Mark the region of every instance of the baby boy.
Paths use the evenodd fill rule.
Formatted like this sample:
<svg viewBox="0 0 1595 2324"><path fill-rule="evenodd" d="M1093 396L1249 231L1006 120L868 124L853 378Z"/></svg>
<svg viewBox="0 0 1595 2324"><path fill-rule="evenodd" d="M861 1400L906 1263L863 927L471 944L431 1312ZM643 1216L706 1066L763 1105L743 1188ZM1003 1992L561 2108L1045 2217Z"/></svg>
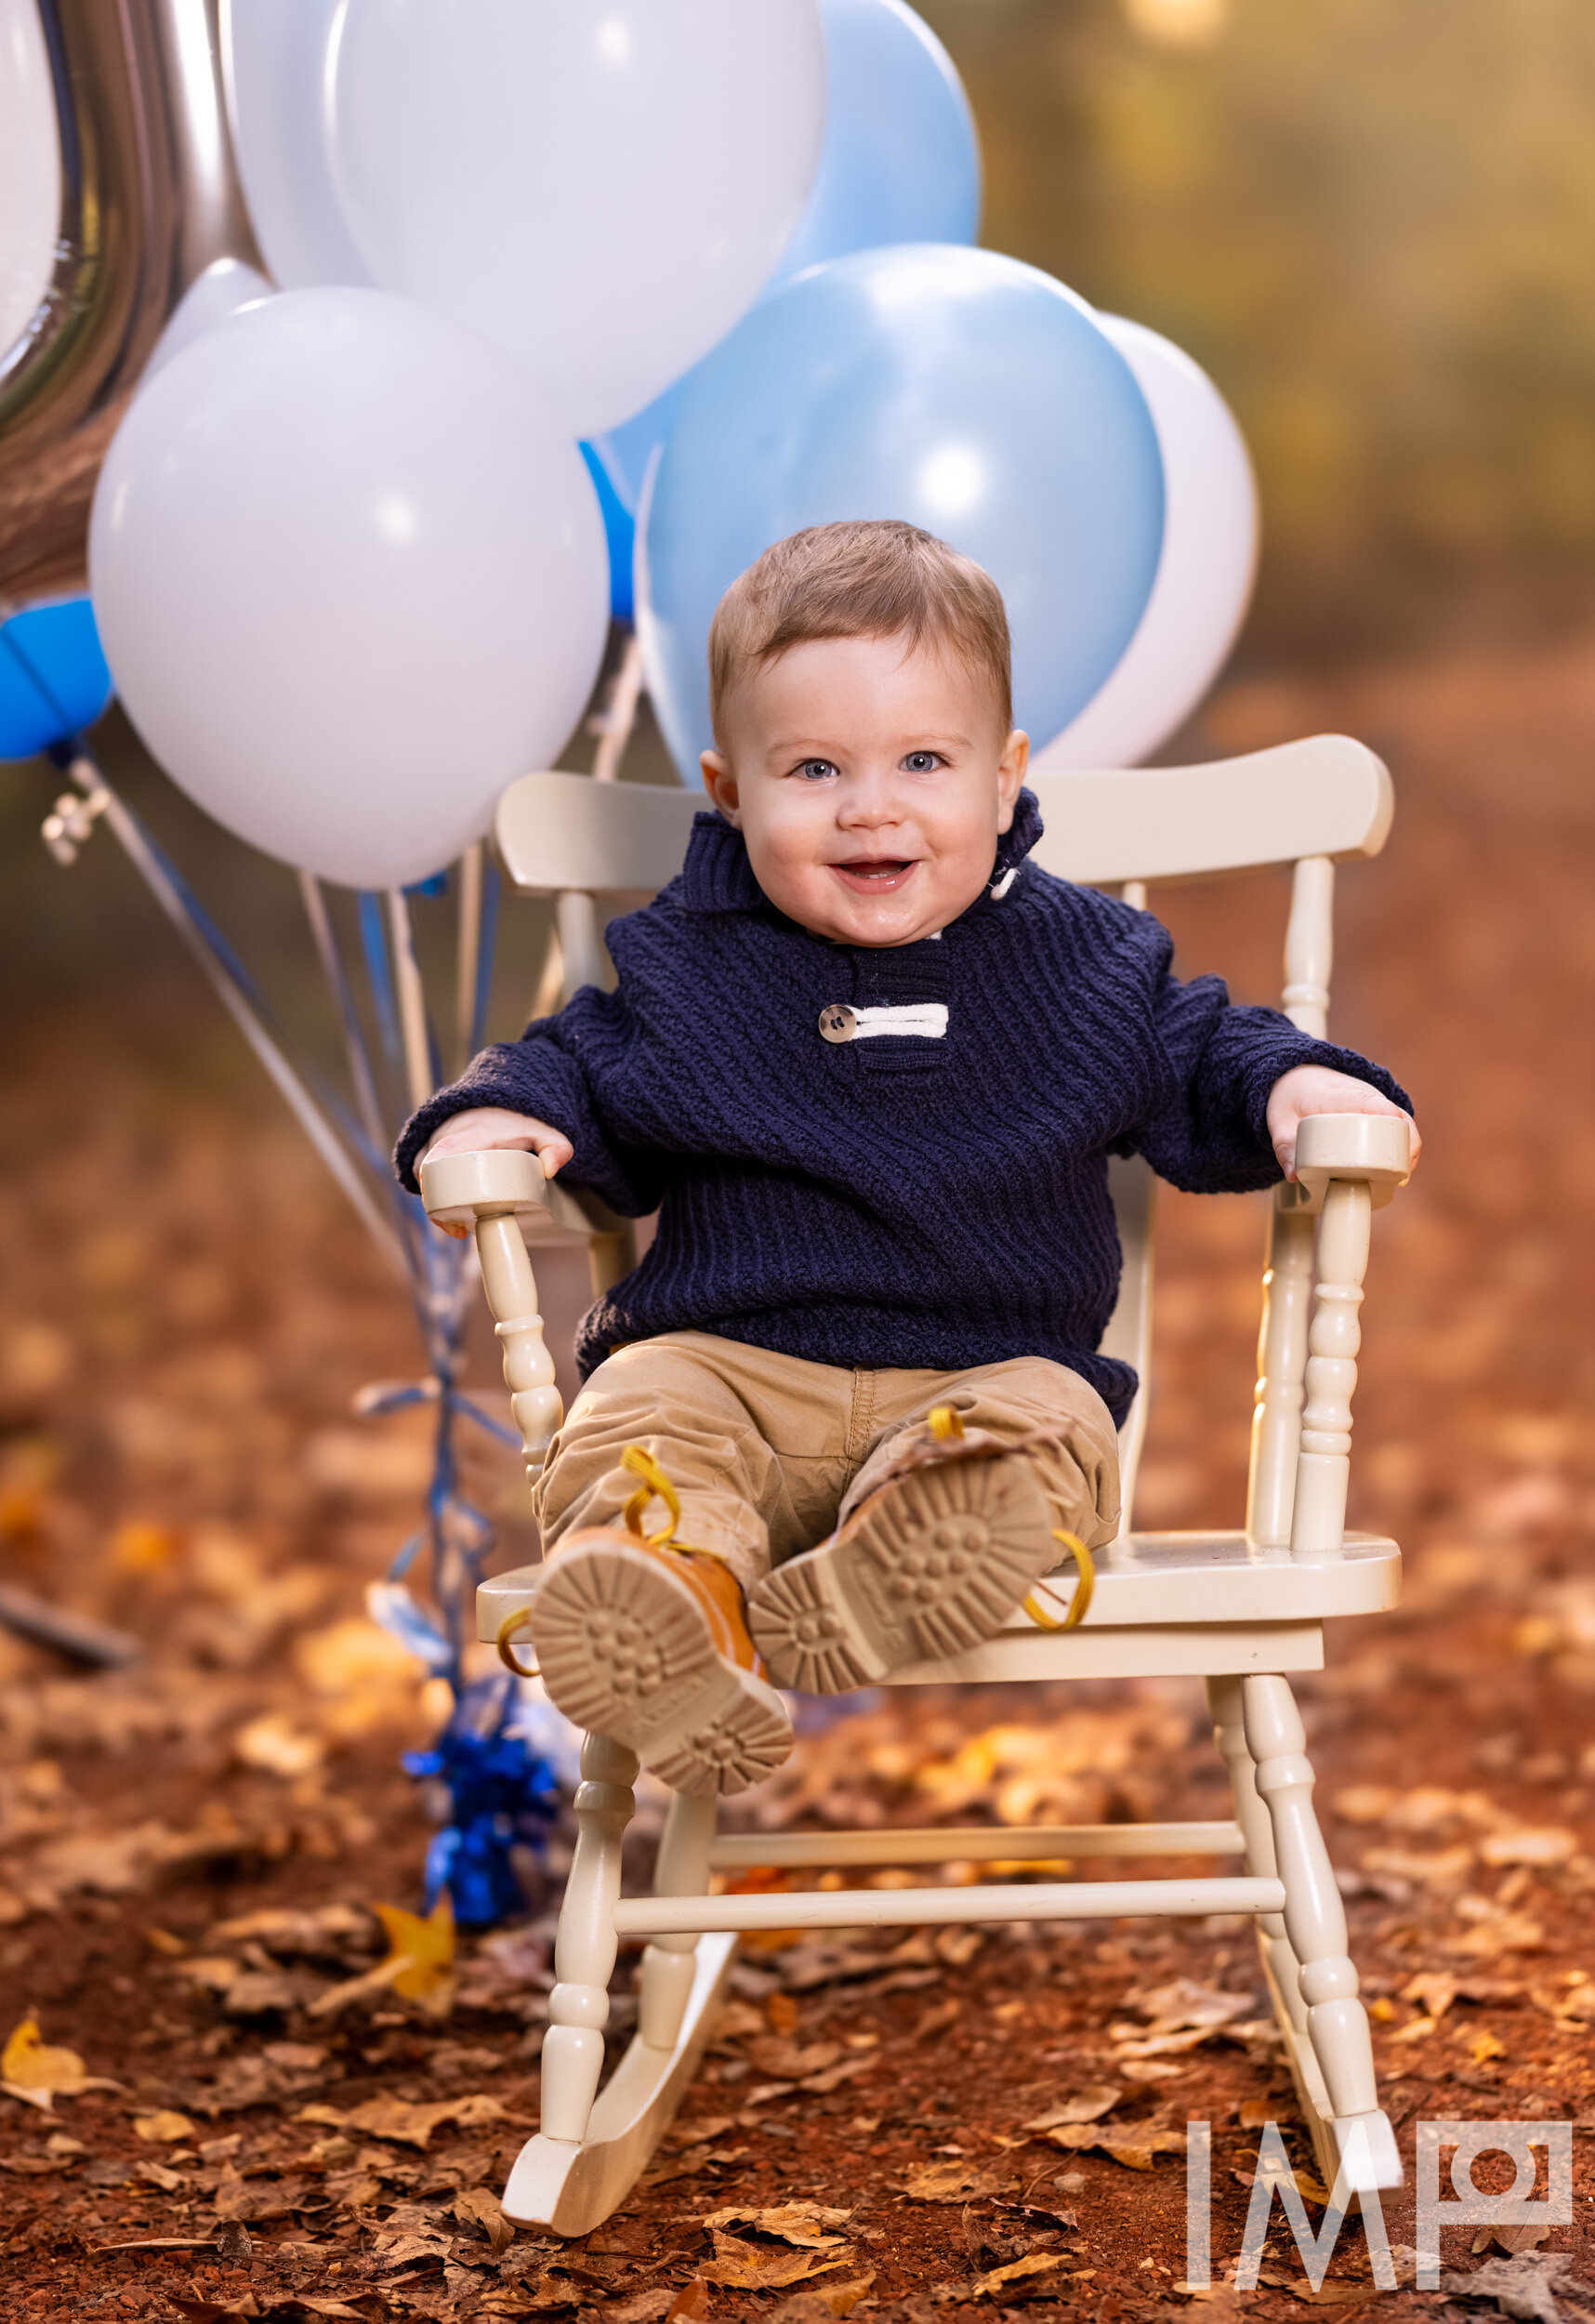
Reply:
<svg viewBox="0 0 1595 2324"><path fill-rule="evenodd" d="M587 988L518 1041L490 1048L406 1125L396 1156L406 1185L424 1152L520 1146L629 1217L659 1212L646 1257L586 1318L577 1350L585 1383L550 1450L535 1498L548 1561L530 1623L547 1689L572 1720L627 1745L671 1787L695 1794L739 1790L780 1764L792 1740L780 1686L834 1692L991 1636L1075 1537L1090 1549L1113 1538L1119 1520L1115 1432L1136 1388L1130 1368L1098 1353L1121 1270L1106 1158L1133 1153L1190 1191L1258 1189L1291 1170L1298 1123L1312 1113L1410 1110L1383 1069L1300 1034L1272 1010L1232 1006L1219 979L1174 980L1171 938L1152 916L1047 874L1027 859L1041 831L1023 733L1012 730L1008 624L998 588L979 566L904 522L817 526L770 548L725 594L708 640L715 747L701 761L711 811L698 815L680 877L607 931L618 988ZM680 1505L669 1532L638 1531L639 1470L667 1479Z"/></svg>

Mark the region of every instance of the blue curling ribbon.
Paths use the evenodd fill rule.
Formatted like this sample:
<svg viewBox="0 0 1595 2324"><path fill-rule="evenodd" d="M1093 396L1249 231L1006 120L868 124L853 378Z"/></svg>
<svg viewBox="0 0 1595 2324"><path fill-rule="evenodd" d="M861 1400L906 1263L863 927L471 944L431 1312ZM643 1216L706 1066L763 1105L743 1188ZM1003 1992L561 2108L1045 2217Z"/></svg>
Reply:
<svg viewBox="0 0 1595 2324"><path fill-rule="evenodd" d="M403 1754L402 1765L413 1777L444 1786L452 1802L450 1820L432 1839L426 1860L424 1908L429 1913L446 1890L459 1926L486 1927L525 1910L528 1900L511 1854L518 1847L541 1855L559 1805L559 1788L553 1769L524 1736L509 1731L517 1705L515 1683L496 1676L465 1687L442 1733L429 1750Z"/></svg>

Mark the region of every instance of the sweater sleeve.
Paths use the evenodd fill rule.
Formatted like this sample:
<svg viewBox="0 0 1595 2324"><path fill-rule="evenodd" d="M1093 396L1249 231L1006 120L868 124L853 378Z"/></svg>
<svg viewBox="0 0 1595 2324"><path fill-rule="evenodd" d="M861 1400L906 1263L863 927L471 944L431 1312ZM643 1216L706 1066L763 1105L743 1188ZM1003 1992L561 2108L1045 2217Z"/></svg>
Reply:
<svg viewBox="0 0 1595 2324"><path fill-rule="evenodd" d="M1266 1109L1271 1089L1283 1075L1299 1065L1318 1065L1364 1081L1411 1114L1412 1101L1386 1070L1355 1052L1302 1034L1277 1010L1232 1004L1223 979L1208 974L1183 984L1169 971L1173 942L1160 927L1152 1004L1154 1028L1164 1064L1158 1103L1119 1149L1141 1154L1159 1176L1190 1192L1249 1191L1274 1183L1282 1177L1267 1130Z"/></svg>
<svg viewBox="0 0 1595 2324"><path fill-rule="evenodd" d="M626 1144L606 1115L597 1059L613 1054L625 1006L618 996L585 986L559 1015L533 1022L520 1040L490 1046L479 1054L457 1081L438 1091L412 1115L400 1134L393 1159L402 1185L418 1192L415 1172L418 1157L436 1130L455 1115L477 1107L501 1107L543 1120L571 1139L574 1155L560 1174L561 1182L590 1188L621 1215L640 1218L657 1208L663 1192L658 1154Z"/></svg>

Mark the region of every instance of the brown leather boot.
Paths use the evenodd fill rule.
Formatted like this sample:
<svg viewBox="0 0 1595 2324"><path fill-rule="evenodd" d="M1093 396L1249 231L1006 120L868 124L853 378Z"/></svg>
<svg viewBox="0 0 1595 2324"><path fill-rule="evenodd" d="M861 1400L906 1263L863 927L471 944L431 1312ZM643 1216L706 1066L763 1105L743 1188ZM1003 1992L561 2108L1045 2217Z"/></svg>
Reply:
<svg viewBox="0 0 1595 2324"><path fill-rule="evenodd" d="M618 1526L597 1526L569 1534L551 1561L529 1617L538 1666L551 1700L578 1726L620 1741L671 1789L695 1797L740 1791L774 1771L793 1748L793 1729L781 1697L766 1679L748 1629L742 1590L727 1566L711 1553L656 1543Z"/></svg>
<svg viewBox="0 0 1595 2324"><path fill-rule="evenodd" d="M779 1685L828 1695L875 1683L904 1666L967 1651L995 1634L1059 1557L1054 1518L1029 1455L1040 1433L1014 1445L983 1432L965 1433L956 1414L941 1406L923 1429L906 1433L866 1467L843 1502L837 1529L816 1548L779 1565L751 1591L748 1613L753 1635Z"/></svg>

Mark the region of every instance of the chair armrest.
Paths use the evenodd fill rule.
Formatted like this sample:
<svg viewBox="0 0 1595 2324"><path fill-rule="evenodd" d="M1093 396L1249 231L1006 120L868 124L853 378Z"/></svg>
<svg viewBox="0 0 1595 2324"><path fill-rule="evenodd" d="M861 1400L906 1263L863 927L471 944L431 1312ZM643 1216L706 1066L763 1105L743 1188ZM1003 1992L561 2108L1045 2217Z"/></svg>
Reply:
<svg viewBox="0 0 1595 2324"><path fill-rule="evenodd" d="M524 1221L547 1222L547 1187L539 1155L517 1149L496 1149L448 1154L423 1160L418 1174L424 1206L429 1217L439 1225L472 1227L479 1219L511 1216Z"/></svg>
<svg viewBox="0 0 1595 2324"><path fill-rule="evenodd" d="M1298 1182L1312 1193L1320 1196L1331 1180L1352 1182L1366 1186L1373 1208L1386 1206L1410 1177L1410 1142L1408 1123L1404 1116L1356 1114L1306 1116L1298 1125L1295 1170Z"/></svg>

